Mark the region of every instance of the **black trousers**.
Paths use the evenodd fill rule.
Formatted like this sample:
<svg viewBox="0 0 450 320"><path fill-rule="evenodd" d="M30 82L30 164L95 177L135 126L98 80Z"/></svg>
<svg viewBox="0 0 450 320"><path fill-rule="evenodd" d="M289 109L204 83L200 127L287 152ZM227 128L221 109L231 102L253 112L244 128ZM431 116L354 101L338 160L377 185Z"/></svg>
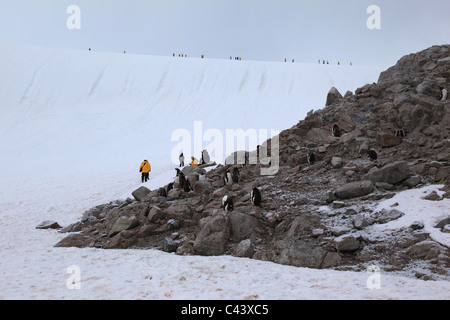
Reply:
<svg viewBox="0 0 450 320"><path fill-rule="evenodd" d="M149 173L146 173L142 172L142 176L141 178L143 183L148 181L149 179Z"/></svg>

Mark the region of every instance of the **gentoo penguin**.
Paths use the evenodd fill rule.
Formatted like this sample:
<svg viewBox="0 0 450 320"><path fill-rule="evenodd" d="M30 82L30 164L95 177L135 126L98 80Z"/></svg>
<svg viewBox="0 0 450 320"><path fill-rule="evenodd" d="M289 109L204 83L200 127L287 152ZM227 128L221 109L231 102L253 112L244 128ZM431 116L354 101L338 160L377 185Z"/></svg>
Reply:
<svg viewBox="0 0 450 320"><path fill-rule="evenodd" d="M315 159L315 155L314 153L310 151L309 153L308 151L307 158L308 163L312 165L313 163L314 165Z"/></svg>
<svg viewBox="0 0 450 320"><path fill-rule="evenodd" d="M182 152L179 157L180 167L183 167L184 165L184 156Z"/></svg>
<svg viewBox="0 0 450 320"><path fill-rule="evenodd" d="M167 193L166 189L162 187L163 188L159 188L158 193L158 195L163 197L167 197Z"/></svg>
<svg viewBox="0 0 450 320"><path fill-rule="evenodd" d="M169 183L167 187L167 193L169 193L169 191L173 189L173 183Z"/></svg>
<svg viewBox="0 0 450 320"><path fill-rule="evenodd" d="M370 159L370 160L374 161L377 160L378 156L377 152L374 150L372 149L368 151L367 155Z"/></svg>
<svg viewBox="0 0 450 320"><path fill-rule="evenodd" d="M183 189L185 192L189 192L193 190L193 189L190 183L189 179L186 179L184 183Z"/></svg>
<svg viewBox="0 0 450 320"><path fill-rule="evenodd" d="M405 137L405 133L403 129L397 129L395 132L395 136L399 137L403 137L401 138Z"/></svg>
<svg viewBox="0 0 450 320"><path fill-rule="evenodd" d="M181 172L180 169L176 168L175 167L176 173L177 178L179 176Z"/></svg>
<svg viewBox="0 0 450 320"><path fill-rule="evenodd" d="M186 180L185 176L180 170L179 175L179 182L180 188L184 189L184 187Z"/></svg>
<svg viewBox="0 0 450 320"><path fill-rule="evenodd" d="M224 174L224 181L225 185L227 185L231 183L232 182L232 178L231 173L229 169L228 168Z"/></svg>
<svg viewBox="0 0 450 320"><path fill-rule="evenodd" d="M240 173L238 168L236 166L234 169L233 167L232 176L232 180L234 183L238 183L240 179Z"/></svg>
<svg viewBox="0 0 450 320"><path fill-rule="evenodd" d="M261 204L261 194L258 188L254 187L251 192L251 202L256 206L260 206Z"/></svg>
<svg viewBox="0 0 450 320"><path fill-rule="evenodd" d="M439 101L443 101L447 100L448 93L446 89L441 85L439 89L440 89L440 94L438 98Z"/></svg>
<svg viewBox="0 0 450 320"><path fill-rule="evenodd" d="M332 136L335 137L340 137L341 135L341 131L338 125L336 124L334 124L332 130Z"/></svg>
<svg viewBox="0 0 450 320"><path fill-rule="evenodd" d="M224 211L233 211L234 207L233 206L233 197L231 196L225 195L222 199L222 207Z"/></svg>

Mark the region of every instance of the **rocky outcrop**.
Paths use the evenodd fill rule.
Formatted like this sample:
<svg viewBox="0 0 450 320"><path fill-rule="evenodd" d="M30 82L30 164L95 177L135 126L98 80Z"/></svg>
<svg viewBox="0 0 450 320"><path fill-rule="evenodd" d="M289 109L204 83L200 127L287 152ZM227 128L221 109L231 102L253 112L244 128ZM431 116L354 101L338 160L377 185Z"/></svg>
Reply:
<svg viewBox="0 0 450 320"><path fill-rule="evenodd" d="M400 272L423 279L449 279L450 249L432 240L420 221L394 232L388 230L373 232L374 228L399 219L406 213L395 209L376 211L375 206L379 201L393 197L397 192L427 184L442 183L444 196L429 200L439 201L450 198L450 101L436 101L439 85L450 87L450 65L446 62L450 56L450 46L437 46L403 58L394 66L381 74L378 83L368 84L343 97L335 90L330 91L325 109L310 112L307 117L289 129L282 131L279 136L279 153L280 167L276 174L262 177L260 169L268 167L267 163L249 163L250 156L257 152L242 152L242 159L247 159L246 165L236 164L218 165L207 172L203 168L185 167L183 172L192 185L192 191L182 190L174 177L173 189L164 197L143 187L133 192L133 198L101 205L86 211L81 220L61 230L70 234L56 246L94 247L107 249L134 248L154 248L181 255L232 255L303 267L345 270L365 270L367 265L376 261L384 270ZM224 185L223 174L235 168L240 171L240 181ZM256 186L261 191L263 200L260 206L254 206L250 199L250 192ZM234 198L234 211L224 211L220 203L225 194ZM445 217L435 225L441 232L448 232L450 223ZM373 161L365 156L369 150L375 150L379 157ZM332 136L331 131L335 124L340 128L340 136ZM315 163L307 163L308 152L315 153ZM231 159L237 157L237 152L226 158ZM268 146L270 151L271 139L264 144ZM398 136L399 130L406 135Z"/></svg>

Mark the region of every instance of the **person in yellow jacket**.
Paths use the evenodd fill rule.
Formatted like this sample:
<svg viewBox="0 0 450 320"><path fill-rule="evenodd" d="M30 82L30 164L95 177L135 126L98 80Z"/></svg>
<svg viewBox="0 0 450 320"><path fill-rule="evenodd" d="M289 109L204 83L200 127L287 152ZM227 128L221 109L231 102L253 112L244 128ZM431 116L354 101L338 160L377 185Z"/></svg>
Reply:
<svg viewBox="0 0 450 320"><path fill-rule="evenodd" d="M190 164L191 165L195 167L199 166L198 165L198 159L197 159L193 156L192 155L191 160L192 160Z"/></svg>
<svg viewBox="0 0 450 320"><path fill-rule="evenodd" d="M148 160L145 160L141 163L140 167L139 172L143 173L142 174L141 178L142 182L143 183L148 181L149 179L149 173L151 170L151 166Z"/></svg>

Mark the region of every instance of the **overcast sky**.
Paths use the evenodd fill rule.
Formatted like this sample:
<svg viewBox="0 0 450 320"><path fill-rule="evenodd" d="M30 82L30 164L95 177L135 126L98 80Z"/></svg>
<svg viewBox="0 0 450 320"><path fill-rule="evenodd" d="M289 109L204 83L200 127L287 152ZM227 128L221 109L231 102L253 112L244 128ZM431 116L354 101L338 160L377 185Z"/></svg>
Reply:
<svg viewBox="0 0 450 320"><path fill-rule="evenodd" d="M391 66L403 55L419 51L433 45L450 43L450 0L316 0L312 1L292 0L0 0L0 42L17 43L78 49L117 52L159 55L169 55L183 53L196 57L226 58L240 56L244 59L280 61L294 58L296 62L315 62L319 59L325 59L335 64L339 60L347 64ZM381 29L370 30L366 23L371 15L366 12L369 5L377 5L381 10ZM66 11L71 4L80 7L80 29L68 30L66 23L70 15Z"/></svg>

